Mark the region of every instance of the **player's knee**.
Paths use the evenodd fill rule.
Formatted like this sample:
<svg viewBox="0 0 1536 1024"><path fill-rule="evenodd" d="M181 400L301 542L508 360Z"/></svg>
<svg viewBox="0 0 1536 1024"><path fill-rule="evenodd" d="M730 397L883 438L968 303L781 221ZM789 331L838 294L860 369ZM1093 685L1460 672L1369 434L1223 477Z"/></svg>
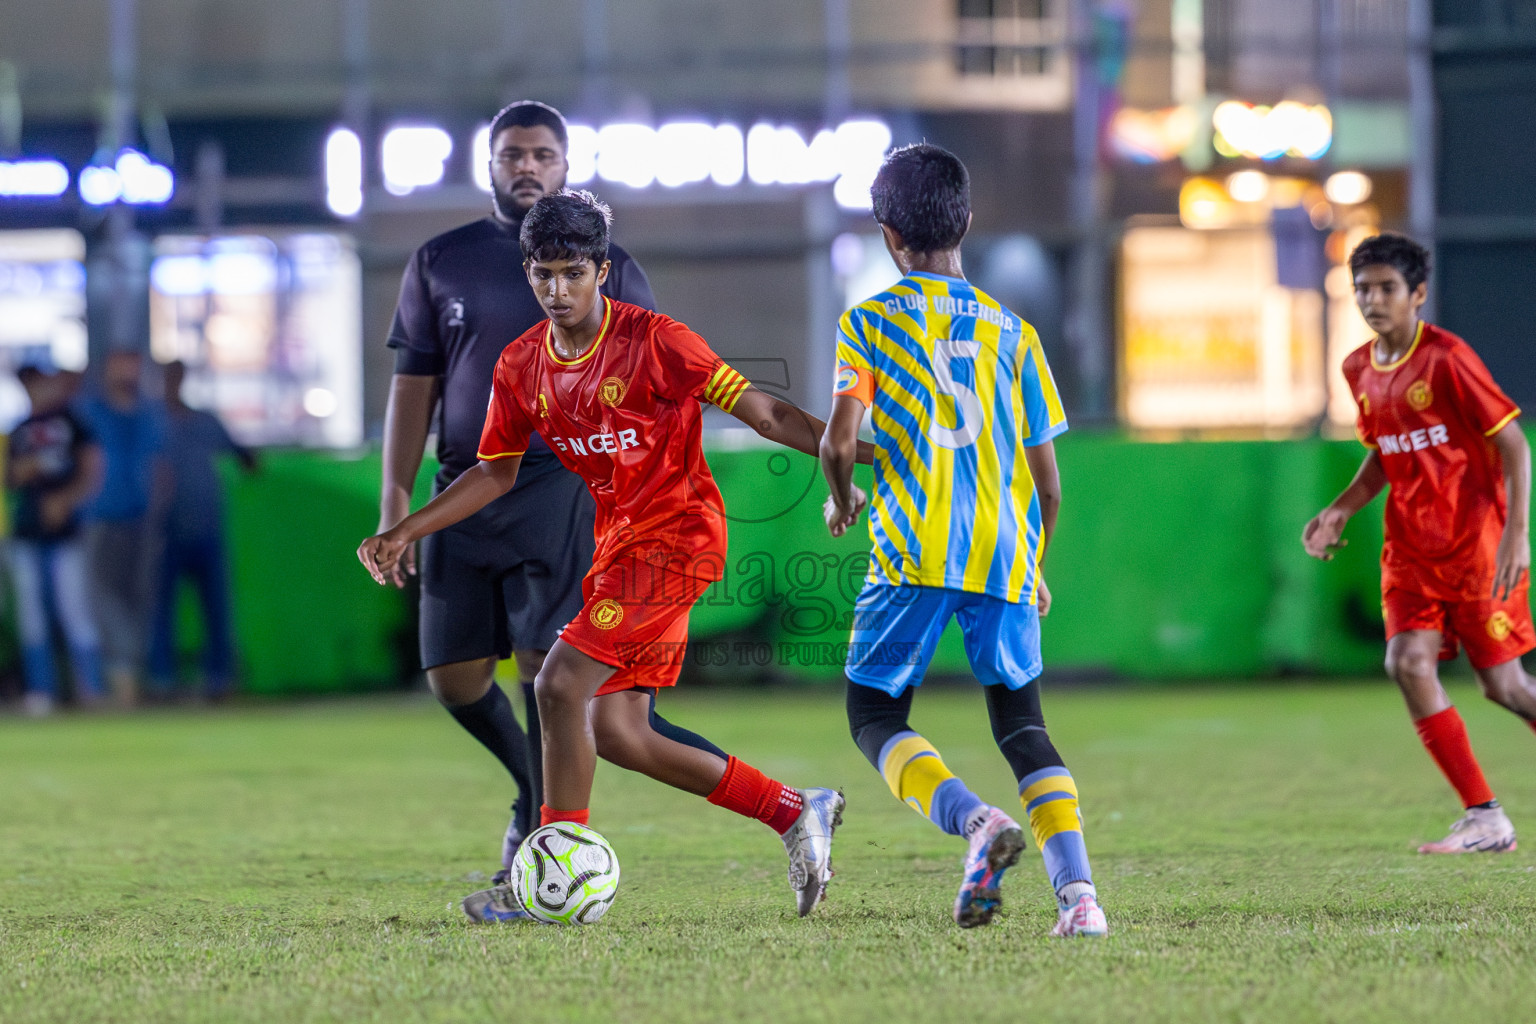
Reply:
<svg viewBox="0 0 1536 1024"><path fill-rule="evenodd" d="M446 707L453 708L472 704L484 697L491 683L489 679L474 679L461 675L445 675L428 670L429 686L437 700Z"/></svg>
<svg viewBox="0 0 1536 1024"><path fill-rule="evenodd" d="M1386 673L1400 685L1407 686L1421 683L1435 678L1437 662L1435 657L1418 650L1398 651L1389 650L1385 663Z"/></svg>
<svg viewBox="0 0 1536 1024"><path fill-rule="evenodd" d="M587 697L584 687L574 673L563 670L559 664L547 659L536 675L534 682L535 695L540 708L561 707L572 704L585 704Z"/></svg>

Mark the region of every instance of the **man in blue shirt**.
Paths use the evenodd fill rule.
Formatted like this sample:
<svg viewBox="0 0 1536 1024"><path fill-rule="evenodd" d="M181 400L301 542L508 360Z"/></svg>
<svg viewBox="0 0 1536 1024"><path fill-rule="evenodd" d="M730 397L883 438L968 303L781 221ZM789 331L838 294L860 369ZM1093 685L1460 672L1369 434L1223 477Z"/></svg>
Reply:
<svg viewBox="0 0 1536 1024"><path fill-rule="evenodd" d="M186 365L176 360L165 367L166 423L166 460L169 472L169 497L149 656L149 677L152 690L157 696L171 696L175 690L177 673L176 618L178 586L184 578L194 585L202 612L204 629L203 682L205 697L217 701L227 696L234 678L234 655L224 523L224 495L215 460L223 454L233 455L247 471L255 470L256 460L253 451L236 443L216 415L187 406L181 395Z"/></svg>
<svg viewBox="0 0 1536 1024"><path fill-rule="evenodd" d="M143 357L138 351L118 350L107 355L98 394L83 402L82 411L104 454L105 467L102 487L86 513L86 541L108 685L116 701L125 706L136 704L147 637L148 617L158 559L158 512L163 508L165 485L163 454L166 434L162 408L141 395Z"/></svg>

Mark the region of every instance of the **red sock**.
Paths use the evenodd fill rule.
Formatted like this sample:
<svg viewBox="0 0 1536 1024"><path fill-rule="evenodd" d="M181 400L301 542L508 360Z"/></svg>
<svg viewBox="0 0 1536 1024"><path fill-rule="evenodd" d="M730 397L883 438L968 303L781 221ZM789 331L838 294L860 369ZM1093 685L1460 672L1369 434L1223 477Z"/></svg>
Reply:
<svg viewBox="0 0 1536 1024"><path fill-rule="evenodd" d="M564 822L570 822L582 825L589 825L589 809L584 808L579 810L557 810L541 804L540 812L541 826Z"/></svg>
<svg viewBox="0 0 1536 1024"><path fill-rule="evenodd" d="M799 792L767 777L751 766L731 755L728 760L726 770L715 790L707 798L709 802L763 822L782 835L794 825L803 808L803 801Z"/></svg>
<svg viewBox="0 0 1536 1024"><path fill-rule="evenodd" d="M1416 721L1415 725L1422 742L1466 807L1484 804L1496 798L1488 785L1472 751L1463 721L1454 707L1450 708Z"/></svg>

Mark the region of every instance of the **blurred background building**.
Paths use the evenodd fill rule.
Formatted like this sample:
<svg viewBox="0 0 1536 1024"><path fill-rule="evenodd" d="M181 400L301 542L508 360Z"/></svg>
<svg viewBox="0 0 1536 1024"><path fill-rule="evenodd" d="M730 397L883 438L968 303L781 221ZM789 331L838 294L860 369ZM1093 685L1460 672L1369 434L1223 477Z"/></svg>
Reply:
<svg viewBox="0 0 1536 1024"><path fill-rule="evenodd" d="M504 101L532 95L559 105L573 121L572 177L613 201L619 237L647 266L663 305L800 402L821 405L835 315L891 277L865 208L867 179L884 146L927 138L959 151L976 176L976 229L966 254L974 277L1041 327L1076 419L1155 431L1307 432L1350 416L1331 369L1362 337L1340 261L1354 239L1383 225L1440 238L1447 323L1486 349L1523 317L1499 293L1497 268L1531 243L1529 192L1493 178L1523 164L1483 158L1533 144L1516 126L1530 101L1536 6L1526 0L774 0L751 5L590 0L566 5L460 0L422 6L397 0L10 2L0 12L0 344L79 365L90 351L130 343L195 366L194 385L254 442L350 445L378 432L389 362L381 343L404 258L423 238L487 210L484 124Z"/></svg>
<svg viewBox="0 0 1536 1024"><path fill-rule="evenodd" d="M1354 242L1382 227L1410 231L1437 249L1432 317L1471 340L1516 400L1536 404L1536 369L1523 337L1536 312L1536 193L1524 181L1536 158L1536 0L761 0L753 4L595 0L556 5L507 0L267 0L5 0L0 6L0 361L45 357L68 368L122 345L189 364L189 397L219 412L246 443L349 449L379 435L392 361L384 342L405 259L428 236L489 212L485 125L505 101L532 96L558 105L572 122L571 182L596 188L616 209L616 237L648 270L662 310L690 324L761 385L822 411L838 313L895 279L867 210L867 185L886 147L924 139L955 149L972 168L976 225L964 251L970 277L1039 326L1073 420L1148 439L1348 435L1353 412L1336 366L1365 337L1343 262Z"/></svg>

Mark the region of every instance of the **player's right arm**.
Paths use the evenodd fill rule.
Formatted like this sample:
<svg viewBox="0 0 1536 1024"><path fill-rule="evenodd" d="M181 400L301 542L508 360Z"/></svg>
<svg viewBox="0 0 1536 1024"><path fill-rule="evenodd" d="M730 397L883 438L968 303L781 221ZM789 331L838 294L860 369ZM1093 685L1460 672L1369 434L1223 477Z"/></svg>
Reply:
<svg viewBox="0 0 1536 1024"><path fill-rule="evenodd" d="M1332 560L1335 551L1348 543L1342 537L1343 530L1350 518L1378 496L1387 485L1379 451L1373 449L1363 462L1349 486L1331 503L1310 520L1304 529L1302 542L1307 554L1324 561Z"/></svg>
<svg viewBox="0 0 1536 1024"><path fill-rule="evenodd" d="M358 549L358 556L375 580L383 586L395 578L401 560L414 542L427 535L466 519L509 491L515 483L522 456L522 452L491 460L483 459L475 466L462 474L446 489L420 510L406 517L393 527L365 540Z"/></svg>
<svg viewBox="0 0 1536 1024"><path fill-rule="evenodd" d="M397 373L392 376L385 417L383 443L383 472L378 529L381 533L400 523L409 513L414 484L421 465L439 389L439 378L435 375ZM414 553L408 548L388 580L395 586L404 587L406 575L415 575Z"/></svg>

